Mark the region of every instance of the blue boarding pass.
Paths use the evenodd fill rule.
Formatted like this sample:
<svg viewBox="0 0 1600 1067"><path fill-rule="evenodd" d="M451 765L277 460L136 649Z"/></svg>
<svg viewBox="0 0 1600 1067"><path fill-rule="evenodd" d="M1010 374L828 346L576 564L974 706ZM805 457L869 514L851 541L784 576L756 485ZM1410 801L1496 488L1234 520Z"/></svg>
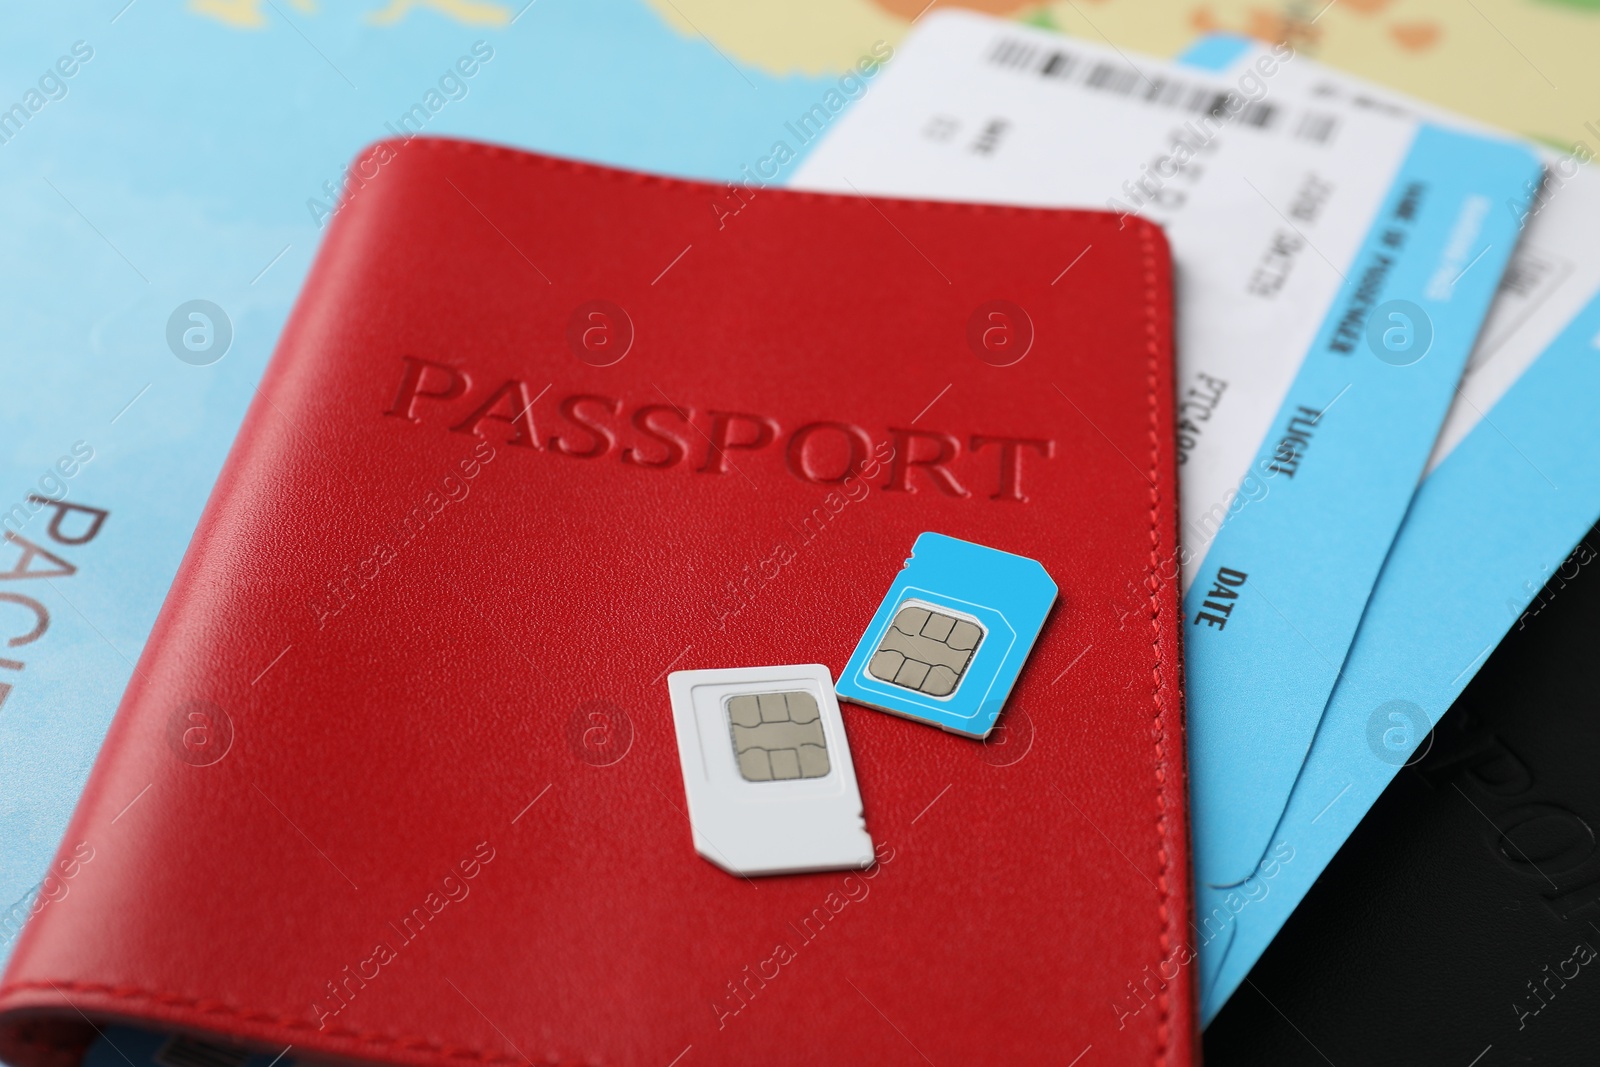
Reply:
<svg viewBox="0 0 1600 1067"><path fill-rule="evenodd" d="M1597 552L1581 540L1600 515L1600 422L1593 408L1600 391L1600 174L1578 162L1594 155L1600 143L1564 157L1548 154L1549 179L1525 219L1523 234L1428 463L1427 472L1376 585L1336 686L1286 802L1263 790L1256 797L1263 806L1282 805L1268 858L1241 886L1198 885L1195 929L1201 962L1202 1014L1207 1022L1216 1015L1389 781L1414 752L1508 630L1524 623L1529 605L1550 577L1571 575ZM1379 109L1424 115L1438 123L1470 127L1467 121L1307 61L1298 61L1285 86L1311 99L1350 110ZM1203 38L1185 59L1220 72L1246 69L1263 53L1259 45L1237 37ZM1600 886L1554 886L1552 905L1571 911L1596 901ZM1221 772L1197 752L1189 767L1192 779ZM1521 198L1495 205L1506 217L1517 217L1527 204Z"/></svg>
<svg viewBox="0 0 1600 1067"><path fill-rule="evenodd" d="M1281 46L1260 65L1219 76L972 14L926 15L884 75L803 160L793 184L828 191L1096 208L1139 213L1165 226L1176 267L1182 559L1166 562L1184 581L1192 804L1199 881L1220 885L1241 884L1262 861L1386 554L1408 507L1518 233L1519 217L1504 204L1525 204L1543 171L1533 152L1518 143L1390 112L1329 105L1289 90L1298 58ZM1061 287L1093 265L1093 247L1061 249ZM1080 418L1064 398L1062 419Z"/></svg>

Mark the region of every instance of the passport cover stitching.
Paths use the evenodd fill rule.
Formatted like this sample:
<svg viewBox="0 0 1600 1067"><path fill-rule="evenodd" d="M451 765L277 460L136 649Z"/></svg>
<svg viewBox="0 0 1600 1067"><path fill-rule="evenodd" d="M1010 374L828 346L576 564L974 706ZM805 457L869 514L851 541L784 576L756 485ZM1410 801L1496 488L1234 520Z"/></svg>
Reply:
<svg viewBox="0 0 1600 1067"><path fill-rule="evenodd" d="M1153 726L1157 791L1158 887L1164 899L1158 906L1158 942L1163 960L1170 952L1169 924L1171 891L1167 875L1169 854L1166 844L1170 830L1167 817L1165 737L1161 674L1162 653L1160 632L1159 519L1160 490L1159 475L1160 436L1157 421L1158 406L1156 394L1160 345L1155 318L1155 258L1148 230L1142 230L1141 237L1146 284L1144 314L1145 319L1151 456L1150 464L1151 504L1150 508L1151 568L1149 579L1151 609L1152 643L1154 655L1152 700L1155 706ZM1170 1037L1170 998L1164 988L1158 993L1158 1015L1156 1062L1165 1065Z"/></svg>
<svg viewBox="0 0 1600 1067"><path fill-rule="evenodd" d="M104 994L119 999L188 1007L202 1013L269 1023L287 1029L349 1037L368 1045L430 1051L454 1059L466 1059L485 1064L504 1064L526 1063L527 1058L460 1045L453 1045L418 1037L392 1036L373 1031L360 1030L335 1024L320 1028L305 1020L267 1012L241 1009L216 1000L89 982L35 982L16 983L0 989L0 993L32 989ZM559 1058L543 1057L540 1061L552 1067L592 1067L595 1061L588 1058ZM76 1047L42 1039L37 1044L42 1047L64 1050Z"/></svg>

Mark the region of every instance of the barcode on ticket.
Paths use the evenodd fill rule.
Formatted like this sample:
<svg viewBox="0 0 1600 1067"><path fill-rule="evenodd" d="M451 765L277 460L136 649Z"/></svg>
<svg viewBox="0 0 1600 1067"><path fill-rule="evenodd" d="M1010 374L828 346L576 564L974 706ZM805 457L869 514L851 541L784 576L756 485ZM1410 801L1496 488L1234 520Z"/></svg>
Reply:
<svg viewBox="0 0 1600 1067"><path fill-rule="evenodd" d="M1081 55L1059 47L1046 47L1010 37L999 38L987 58L994 65L1056 81L1188 113L1220 116L1226 113L1228 102L1235 94L1212 87L1159 75L1149 78L1129 63ZM1241 125L1265 130L1279 127L1284 112L1278 105L1265 101L1245 101L1233 120ZM1292 130L1294 137L1326 144L1337 130L1337 118L1330 113L1306 112Z"/></svg>

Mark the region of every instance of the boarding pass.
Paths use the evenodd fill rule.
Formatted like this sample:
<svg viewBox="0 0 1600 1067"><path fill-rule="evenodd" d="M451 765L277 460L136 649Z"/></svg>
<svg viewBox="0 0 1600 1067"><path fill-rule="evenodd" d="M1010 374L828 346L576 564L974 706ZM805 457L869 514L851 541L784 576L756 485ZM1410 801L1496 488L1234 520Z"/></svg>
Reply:
<svg viewBox="0 0 1600 1067"><path fill-rule="evenodd" d="M1509 629L1526 626L1537 615L1541 586L1571 579L1596 553L1581 539L1600 515L1600 424L1593 407L1600 390L1600 176L1589 164L1600 144L1599 131L1568 154L1546 153L1548 178L1530 206L1524 197L1494 207L1523 225L1519 243L1475 348L1415 499L1387 560L1310 748L1298 765L1291 794L1254 793L1259 806L1282 814L1271 840L1295 856L1269 881L1257 872L1245 886L1198 885L1196 906L1204 1019L1214 1017L1399 768L1426 755L1428 734ZM1284 89L1340 110L1413 114L1468 129L1476 124L1303 59L1282 74ZM1184 54L1184 62L1225 73L1248 69L1265 51L1255 42L1221 35L1204 39ZM1544 896L1557 915L1576 914L1600 901L1600 885L1580 871L1554 871ZM1237 774L1218 753L1192 752L1192 778ZM1196 827L1196 857L1227 833L1225 826Z"/></svg>
<svg viewBox="0 0 1600 1067"><path fill-rule="evenodd" d="M797 170L795 185L851 193L1097 208L1145 216L1166 228L1176 266L1182 560L1186 648L1191 753L1217 757L1235 773L1194 778L1193 818L1217 846L1197 855L1199 881L1225 885L1247 879L1264 854L1279 813L1258 803L1261 790L1287 797L1390 544L1405 514L1517 235L1518 220L1502 205L1530 195L1541 169L1532 152L1514 142L1425 123L1413 116L1323 104L1276 86L1297 59L1283 47L1242 72L1223 77L968 13L928 15L866 97L841 117ZM1095 266L1091 247L1061 249L1061 287Z"/></svg>

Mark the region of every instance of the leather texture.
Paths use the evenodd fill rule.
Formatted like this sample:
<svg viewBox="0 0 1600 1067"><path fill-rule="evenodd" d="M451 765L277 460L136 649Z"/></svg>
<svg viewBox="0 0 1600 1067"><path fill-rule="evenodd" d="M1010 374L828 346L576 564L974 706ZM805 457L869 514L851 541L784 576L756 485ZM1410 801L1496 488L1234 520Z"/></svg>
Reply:
<svg viewBox="0 0 1600 1067"><path fill-rule="evenodd" d="M410 1064L1068 1063L1184 1065L1196 1055L1192 968L1173 963L1190 921L1176 587L1169 252L1157 228L1109 214L860 199L678 182L463 142L419 139L378 145L364 156L192 541L63 844L71 892L29 924L0 989L0 1054L21 1067L69 1062L95 1019L218 1034L297 1054ZM879 863L865 872L740 880L697 857L690 840L665 675L683 669L820 661L837 676L918 534L929 529L1039 559L1061 597L988 744L848 704L843 715Z"/></svg>
<svg viewBox="0 0 1600 1067"><path fill-rule="evenodd" d="M1214 1065L1439 1064L1588 1064L1596 1062L1594 1023L1600 1016L1600 856L1595 833L1600 824L1600 724L1595 695L1600 689L1600 578L1594 562L1600 527L1593 529L1551 580L1436 727L1423 757L1396 776L1205 1034L1206 1062Z"/></svg>

